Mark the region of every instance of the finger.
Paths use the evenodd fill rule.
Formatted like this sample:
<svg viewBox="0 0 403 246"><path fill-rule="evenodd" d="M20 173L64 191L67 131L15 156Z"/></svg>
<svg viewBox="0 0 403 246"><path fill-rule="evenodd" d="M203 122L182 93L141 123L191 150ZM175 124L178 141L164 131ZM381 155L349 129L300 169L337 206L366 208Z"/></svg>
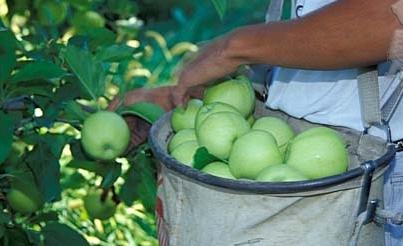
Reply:
<svg viewBox="0 0 403 246"><path fill-rule="evenodd" d="M197 87L193 87L188 90L188 93L191 98L195 98L200 99L203 97L204 87L205 86L195 86Z"/></svg>
<svg viewBox="0 0 403 246"><path fill-rule="evenodd" d="M117 97L115 97L110 103L107 108L107 110L111 111L115 111L121 103L121 100Z"/></svg>
<svg viewBox="0 0 403 246"><path fill-rule="evenodd" d="M173 99L173 104L176 106L180 106L184 105L189 98L189 94L188 96L186 89L184 89L180 87L176 87L175 90L174 88L172 93Z"/></svg>
<svg viewBox="0 0 403 246"><path fill-rule="evenodd" d="M151 127L149 123L142 119L136 116L130 115L129 116L125 116L125 120L127 123L129 127L131 134L130 149L136 146L145 142L148 136L149 131Z"/></svg>

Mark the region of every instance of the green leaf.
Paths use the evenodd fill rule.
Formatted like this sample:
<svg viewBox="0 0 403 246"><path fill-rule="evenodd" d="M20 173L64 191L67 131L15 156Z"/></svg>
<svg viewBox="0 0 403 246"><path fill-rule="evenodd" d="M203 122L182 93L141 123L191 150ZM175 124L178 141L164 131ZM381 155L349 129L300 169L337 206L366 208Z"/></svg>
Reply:
<svg viewBox="0 0 403 246"><path fill-rule="evenodd" d="M211 0L220 18L223 19L224 16L227 9L228 1L229 0Z"/></svg>
<svg viewBox="0 0 403 246"><path fill-rule="evenodd" d="M16 64L16 53L15 55L16 47L16 40L12 32L8 30L2 29L0 27L0 80L0 84L6 80L10 75L12 71Z"/></svg>
<svg viewBox="0 0 403 246"><path fill-rule="evenodd" d="M0 239L4 237L6 230L6 228L4 224L0 224Z"/></svg>
<svg viewBox="0 0 403 246"><path fill-rule="evenodd" d="M35 178L36 183L45 200L45 201L49 202L59 200L61 191L60 182L60 169L59 158L54 155L55 149L52 148L47 144L43 142L36 145L32 151L28 155L26 159L27 164L32 172Z"/></svg>
<svg viewBox="0 0 403 246"><path fill-rule="evenodd" d="M128 114L135 115L147 121L152 124L160 118L165 112L159 105L152 103L144 102L140 102L121 108L119 108L116 112L122 115Z"/></svg>
<svg viewBox="0 0 403 246"><path fill-rule="evenodd" d="M83 187L87 182L86 178L81 174L80 173L75 171L75 170L70 172L66 169L61 173L65 175L63 177L61 180L61 185L63 190L70 189L78 189Z"/></svg>
<svg viewBox="0 0 403 246"><path fill-rule="evenodd" d="M72 136L68 136L61 134L47 134L41 136L41 140L42 142L47 144L50 149L53 156L57 158L60 158L64 147L73 137Z"/></svg>
<svg viewBox="0 0 403 246"><path fill-rule="evenodd" d="M13 136L14 123L11 117L7 115L0 111L0 164L4 162L7 158L12 148Z"/></svg>
<svg viewBox="0 0 403 246"><path fill-rule="evenodd" d="M93 172L100 175L104 173L104 169L103 164L98 163L94 161L84 160L73 159L65 166L72 168L77 168Z"/></svg>
<svg viewBox="0 0 403 246"><path fill-rule="evenodd" d="M75 101L67 101L64 107L64 113L63 118L71 120L78 120L82 122L91 114L87 112L83 110L83 109L79 103Z"/></svg>
<svg viewBox="0 0 403 246"><path fill-rule="evenodd" d="M125 204L129 206L132 205L135 200L141 200L146 209L150 212L154 210L155 206L156 195L157 189L155 164L152 159L142 152L137 155L133 161L132 165L129 169L124 176L125 182L122 187L119 196Z"/></svg>
<svg viewBox="0 0 403 246"><path fill-rule="evenodd" d="M37 224L41 222L56 221L58 221L58 213L54 211L50 211L50 212L41 213L29 219L29 222L33 224Z"/></svg>
<svg viewBox="0 0 403 246"><path fill-rule="evenodd" d="M66 167L83 169L88 171L93 172L107 179L103 181L104 185L110 185L111 181L113 185L113 183L120 175L121 169L121 165L118 163L113 162L109 163L101 163L93 161L83 160L73 159L66 165L68 166Z"/></svg>
<svg viewBox="0 0 403 246"><path fill-rule="evenodd" d="M6 211L0 211L0 224L3 224L10 223L11 219L12 219L10 214L5 212Z"/></svg>
<svg viewBox="0 0 403 246"><path fill-rule="evenodd" d="M1 245L8 246L28 246L32 245L26 231L19 227L15 227L13 228L7 228L5 232L4 237L3 244Z"/></svg>
<svg viewBox="0 0 403 246"><path fill-rule="evenodd" d="M12 75L11 80L14 83L22 81L40 80L40 79L44 80L48 80L62 77L62 76L66 75L66 72L56 65L48 61L35 61L27 64L22 67L16 72Z"/></svg>
<svg viewBox="0 0 403 246"><path fill-rule="evenodd" d="M199 148L198 148L194 156L194 165L193 167L200 170L208 164L215 161L221 161L220 159L210 154L206 148L205 147L201 147Z"/></svg>
<svg viewBox="0 0 403 246"><path fill-rule="evenodd" d="M109 164L110 168L105 174L104 172L103 179L101 185L102 188L107 189L111 188L116 181L120 176L122 172L122 169L120 164L114 163L116 164Z"/></svg>
<svg viewBox="0 0 403 246"><path fill-rule="evenodd" d="M116 34L108 29L106 28L102 28L90 27L92 28L87 28L80 33L83 35L76 36L72 38L78 37L82 39L86 39L89 44L90 49L93 51L99 48L100 47L111 45L115 43L116 38ZM70 44L70 39L69 42Z"/></svg>
<svg viewBox="0 0 403 246"><path fill-rule="evenodd" d="M76 81L79 79L70 77L67 83L63 84L62 86L57 89L52 98L53 100L57 102L73 100L79 98L81 94L80 89L79 82Z"/></svg>
<svg viewBox="0 0 403 246"><path fill-rule="evenodd" d="M127 45L123 44L115 44L108 47L101 49L95 56L97 60L107 62L118 62L125 59L132 57L135 50L135 49Z"/></svg>
<svg viewBox="0 0 403 246"><path fill-rule="evenodd" d="M62 244L63 244L63 242L69 245L80 246L89 246L89 244L82 235L67 225L55 222L51 222L46 224L42 231L44 238L44 246L58 246Z"/></svg>
<svg viewBox="0 0 403 246"><path fill-rule="evenodd" d="M63 56L73 72L78 78L82 89L94 100L95 100L104 93L105 89L105 71L104 71L101 63L95 62L93 56L87 51L81 50L71 45L62 51L62 56Z"/></svg>

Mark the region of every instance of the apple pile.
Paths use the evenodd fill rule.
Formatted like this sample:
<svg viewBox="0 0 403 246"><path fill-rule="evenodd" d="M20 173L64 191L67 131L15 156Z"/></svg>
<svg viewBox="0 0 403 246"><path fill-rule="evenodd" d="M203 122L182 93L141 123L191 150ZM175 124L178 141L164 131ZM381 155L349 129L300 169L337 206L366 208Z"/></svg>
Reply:
<svg viewBox="0 0 403 246"><path fill-rule="evenodd" d="M204 92L203 100L192 99L183 107L178 107L173 110L171 118L171 124L174 134L168 144L168 151L171 156L183 164L222 178L255 180L269 182L289 182L321 178L342 173L347 170L349 160L345 141L336 131L327 127L314 127L298 133L282 119L271 116L265 116L256 119L253 115L255 106L255 94L250 82L246 77L242 76L208 87ZM196 164L195 154L202 148L206 149L209 153L215 160L202 166Z"/></svg>

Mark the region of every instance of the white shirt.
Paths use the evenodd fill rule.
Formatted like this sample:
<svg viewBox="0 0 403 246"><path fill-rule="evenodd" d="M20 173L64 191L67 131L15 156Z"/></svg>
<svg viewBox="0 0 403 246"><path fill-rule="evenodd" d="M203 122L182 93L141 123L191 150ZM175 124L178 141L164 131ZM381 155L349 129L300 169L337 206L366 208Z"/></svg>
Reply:
<svg viewBox="0 0 403 246"><path fill-rule="evenodd" d="M357 69L352 69L325 71L302 70L298 69L291 69L276 67L274 70L273 77L269 87L268 99L266 103L270 108L282 110L292 116L323 124L347 127L362 131L364 129L361 114L357 85ZM333 0L314 0L304 1L298 0L294 2L292 14L295 19L295 8L299 5L304 7L298 9L298 15L302 16L335 1ZM403 101L402 99L390 123L392 131L392 139L395 140L403 138ZM380 99L383 103L388 97L388 86L392 84L392 79L399 79L395 76L379 76L380 92ZM380 136L384 136L384 132L378 129L371 129L369 133Z"/></svg>

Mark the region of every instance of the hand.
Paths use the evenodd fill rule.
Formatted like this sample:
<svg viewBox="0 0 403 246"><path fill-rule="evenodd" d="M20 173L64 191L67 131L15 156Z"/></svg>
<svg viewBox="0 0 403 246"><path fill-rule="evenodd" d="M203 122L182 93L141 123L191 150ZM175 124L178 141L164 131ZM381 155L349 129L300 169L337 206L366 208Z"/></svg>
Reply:
<svg viewBox="0 0 403 246"><path fill-rule="evenodd" d="M126 105L130 105L139 102L148 102L155 103L159 105L169 112L174 106L172 102L172 97L171 93L172 87L160 87L153 89L146 89L144 88L131 91L125 94L123 101L118 97L114 98L114 100L109 104L108 109L112 111L116 110L121 104ZM131 115L127 116L124 116L124 118L129 127L131 134L131 142L129 148L130 149L146 141L151 125L146 121L136 116Z"/></svg>
<svg viewBox="0 0 403 246"><path fill-rule="evenodd" d="M231 36L229 35L216 39L200 49L200 50L190 61L185 63L178 76L178 83L176 87L172 92L173 102L176 105L182 105L192 96L200 97L202 89L208 83L232 73L236 70L241 63L236 59L231 58L229 54Z"/></svg>
<svg viewBox="0 0 403 246"><path fill-rule="evenodd" d="M159 105L167 111L173 109L175 105L174 105L172 97L172 90L174 90L174 86L167 86L165 87L161 87L150 89L144 88L133 90L128 92L124 95L123 102L120 97L115 97L109 105L107 109L114 111L122 104L126 106L139 102L147 102L154 103Z"/></svg>

